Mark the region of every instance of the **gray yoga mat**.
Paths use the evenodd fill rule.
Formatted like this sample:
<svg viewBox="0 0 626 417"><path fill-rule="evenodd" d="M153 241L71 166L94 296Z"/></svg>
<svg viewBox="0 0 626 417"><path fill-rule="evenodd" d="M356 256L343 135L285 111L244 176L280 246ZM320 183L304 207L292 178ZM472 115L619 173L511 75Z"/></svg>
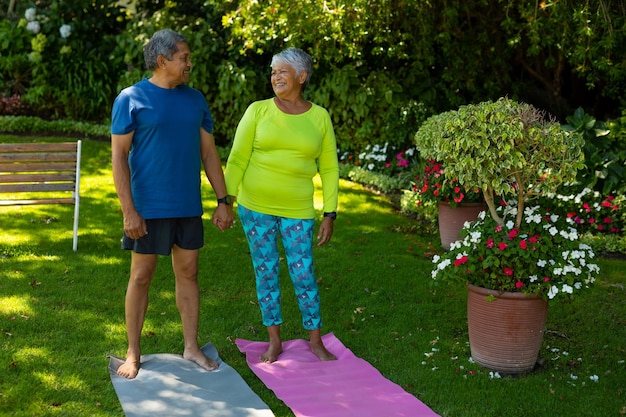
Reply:
<svg viewBox="0 0 626 417"><path fill-rule="evenodd" d="M157 354L143 355L141 359L141 367L136 378L128 379L116 375L117 368L123 363L123 359L110 355L109 369L112 382L125 414L128 417L174 417L178 416L211 417L274 417L273 413L235 370L219 358L216 348L209 343L202 348L206 355L219 363L219 369L212 371L207 371L190 361L183 359L181 355L169 354Z"/></svg>

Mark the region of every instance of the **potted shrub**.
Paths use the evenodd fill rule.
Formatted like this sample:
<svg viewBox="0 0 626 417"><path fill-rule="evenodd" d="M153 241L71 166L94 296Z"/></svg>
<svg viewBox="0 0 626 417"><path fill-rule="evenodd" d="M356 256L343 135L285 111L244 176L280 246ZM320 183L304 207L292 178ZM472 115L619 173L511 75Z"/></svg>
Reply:
<svg viewBox="0 0 626 417"><path fill-rule="evenodd" d="M476 219L479 213L486 208L481 190L477 187L469 188L462 185L456 178L447 176L443 164L432 159L425 159L422 165L422 172L414 178L411 192L418 194L418 204L428 201L437 203L438 223L441 245L445 250L449 250L452 242L458 240L460 231L466 222Z"/></svg>
<svg viewBox="0 0 626 417"><path fill-rule="evenodd" d="M579 241L575 222L567 216L559 216L550 212L550 208L531 204L531 198L553 192L561 182L573 180L583 163L582 154L583 138L575 132L567 132L544 112L530 105L504 98L463 107L429 118L415 135L416 145L423 155L441 161L446 167L446 174L458 178L461 183L481 188L489 209L462 230L463 239L452 244L449 252L433 258L434 266L432 277L435 281L460 282L468 286L468 322L471 352L475 361L493 370L509 373L527 372L533 368L540 348L547 312L547 301L557 296L571 296L585 289L594 281L600 269L592 261L594 254L591 248ZM514 331L501 326L512 325Z"/></svg>

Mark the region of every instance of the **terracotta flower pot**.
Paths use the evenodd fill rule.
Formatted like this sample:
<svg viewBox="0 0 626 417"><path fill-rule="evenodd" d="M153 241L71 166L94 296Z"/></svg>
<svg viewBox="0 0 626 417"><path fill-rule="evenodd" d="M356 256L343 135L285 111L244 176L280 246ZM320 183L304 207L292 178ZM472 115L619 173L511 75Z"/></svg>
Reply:
<svg viewBox="0 0 626 417"><path fill-rule="evenodd" d="M547 317L548 305L547 301L537 296L511 292L501 292L468 285L468 323L470 347L472 356L475 362L487 368L500 372L510 374L517 374L531 371L535 366L541 346ZM493 301L488 300L489 295L494 297Z"/></svg>
<svg viewBox="0 0 626 417"><path fill-rule="evenodd" d="M484 202L468 203L463 203L453 208L446 202L438 201L438 224L442 248L449 250L451 244L459 239L459 234L465 222L475 220L480 212L487 210L487 206Z"/></svg>

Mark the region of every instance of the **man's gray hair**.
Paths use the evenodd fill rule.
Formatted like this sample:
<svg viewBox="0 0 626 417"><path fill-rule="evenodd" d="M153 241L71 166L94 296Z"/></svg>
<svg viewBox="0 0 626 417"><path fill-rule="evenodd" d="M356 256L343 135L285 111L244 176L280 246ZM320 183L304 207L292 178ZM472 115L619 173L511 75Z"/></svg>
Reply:
<svg viewBox="0 0 626 417"><path fill-rule="evenodd" d="M178 50L177 43L187 43L187 40L185 36L170 29L166 29L155 32L144 48L143 54L146 67L149 71L158 68L158 63L157 59L159 55L162 55L169 60L173 60L173 56Z"/></svg>
<svg viewBox="0 0 626 417"><path fill-rule="evenodd" d="M276 64L281 63L288 64L296 70L296 76L298 76L304 71L306 71L307 75L306 79L302 86L302 92L308 84L313 71L312 64L312 57L300 48L290 47L273 56L271 62L271 68Z"/></svg>

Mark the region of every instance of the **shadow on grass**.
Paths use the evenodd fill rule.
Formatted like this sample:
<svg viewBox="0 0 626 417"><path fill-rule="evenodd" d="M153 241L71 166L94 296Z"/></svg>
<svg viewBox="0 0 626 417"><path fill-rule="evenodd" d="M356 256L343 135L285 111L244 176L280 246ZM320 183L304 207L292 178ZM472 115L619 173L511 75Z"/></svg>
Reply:
<svg viewBox="0 0 626 417"><path fill-rule="evenodd" d="M621 341L626 340L626 280L622 261L603 260L600 265L607 274L587 296L551 305L542 354L546 365L531 375L497 380L469 360L464 288L430 286L431 254L439 251L438 235L415 233L412 221L398 214L386 198L342 180L339 213L331 243L314 249L316 273L322 294L323 333L333 332L348 348L443 416L594 416L617 415L626 404L625 348ZM71 206L0 208L0 415L123 416L109 377L106 354L125 356L124 298L131 255L119 248L122 220L110 173L108 143L85 143L84 169L78 252L71 250ZM209 222L216 200L208 185L204 186L206 245L200 252L201 313L198 342L213 342L223 360L234 368L279 417L293 416L290 410L252 374L234 343L235 339L267 340L258 309L251 264L246 241L239 221L232 230L221 233ZM142 353L181 353L183 345L170 258L161 257L151 289L149 307L142 335ZM281 331L285 340L306 337L285 265L281 264L284 324ZM600 376L596 384L589 377Z"/></svg>

